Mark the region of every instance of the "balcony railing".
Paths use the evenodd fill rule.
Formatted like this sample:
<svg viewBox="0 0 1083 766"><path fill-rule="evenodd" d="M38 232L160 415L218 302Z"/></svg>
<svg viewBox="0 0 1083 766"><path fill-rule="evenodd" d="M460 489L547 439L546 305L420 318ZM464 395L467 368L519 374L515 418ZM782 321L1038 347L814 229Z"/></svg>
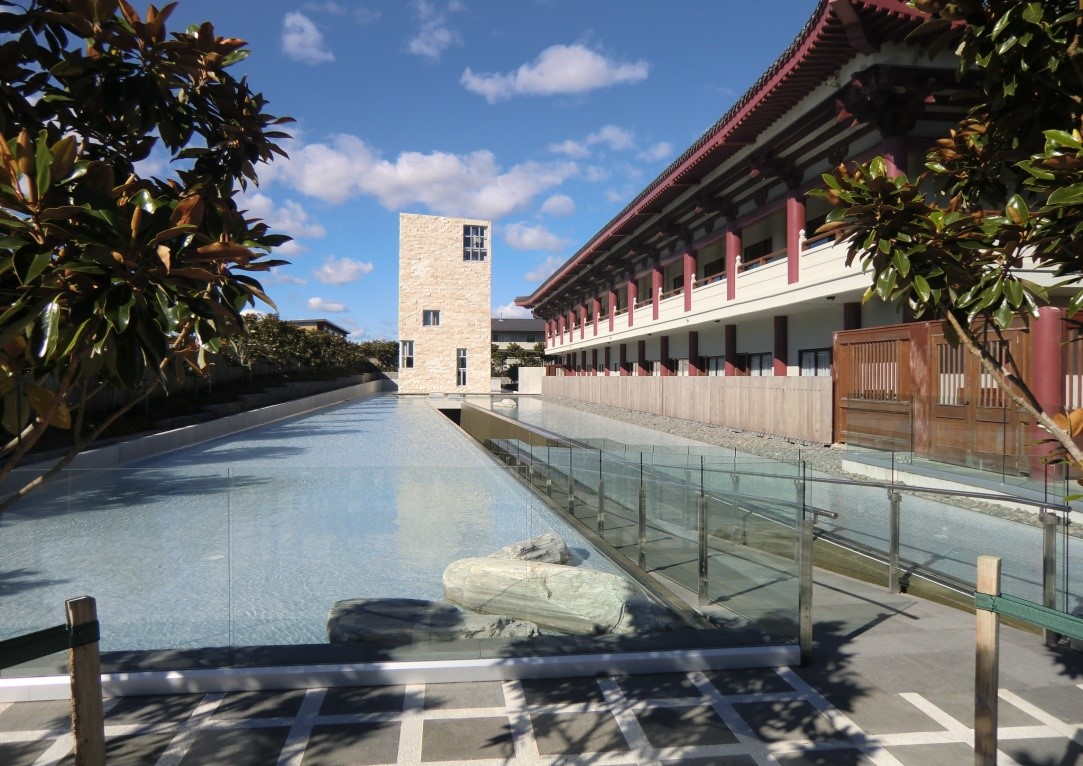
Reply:
<svg viewBox="0 0 1083 766"><path fill-rule="evenodd" d="M660 296L661 299L664 300L668 298L673 297L683 292L683 286L672 289L667 292L662 292Z"/></svg>
<svg viewBox="0 0 1083 766"><path fill-rule="evenodd" d="M788 248L784 247L759 257L742 262L739 268L742 272L756 268L781 259L786 257L788 253Z"/></svg>
<svg viewBox="0 0 1083 766"><path fill-rule="evenodd" d="M706 286L726 279L726 273L722 272L714 275L697 280L695 283L694 289L698 289Z"/></svg>

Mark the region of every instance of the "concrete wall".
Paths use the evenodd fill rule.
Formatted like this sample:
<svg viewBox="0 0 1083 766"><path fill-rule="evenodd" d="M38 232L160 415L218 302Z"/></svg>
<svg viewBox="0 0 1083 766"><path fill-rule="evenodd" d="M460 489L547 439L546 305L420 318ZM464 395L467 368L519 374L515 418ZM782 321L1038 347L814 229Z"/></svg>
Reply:
<svg viewBox="0 0 1083 766"><path fill-rule="evenodd" d="M519 380L518 393L523 394L542 394L542 382L545 376L545 367L519 367Z"/></svg>
<svg viewBox="0 0 1083 766"><path fill-rule="evenodd" d="M492 226L486 221L403 213L399 220L399 340L414 342L413 368L399 368L399 393L424 394L435 392L458 393L488 393L490 386L491 342L491 294ZM488 253L485 261L463 261L463 226L486 226ZM465 386L457 386L457 351L460 347L467 350L467 381ZM440 311L440 326L423 326L423 313L426 309Z"/></svg>

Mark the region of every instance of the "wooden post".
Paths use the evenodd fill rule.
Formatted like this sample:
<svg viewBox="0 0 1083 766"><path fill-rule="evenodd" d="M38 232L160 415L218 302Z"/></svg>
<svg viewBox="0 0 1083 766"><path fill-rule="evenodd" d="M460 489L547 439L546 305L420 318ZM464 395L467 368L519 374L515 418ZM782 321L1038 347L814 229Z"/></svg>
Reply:
<svg viewBox="0 0 1083 766"><path fill-rule="evenodd" d="M69 663L72 698L72 721L74 740L75 766L105 766L104 728L99 647L98 641L69 649ZM97 618L95 598L87 596L65 601L66 617L69 628L95 622Z"/></svg>
<svg viewBox="0 0 1083 766"><path fill-rule="evenodd" d="M975 713L974 742L975 766L997 766L999 638L1000 617L994 612L978 609L976 615ZM978 557L976 592L1000 597L1001 557L983 555Z"/></svg>

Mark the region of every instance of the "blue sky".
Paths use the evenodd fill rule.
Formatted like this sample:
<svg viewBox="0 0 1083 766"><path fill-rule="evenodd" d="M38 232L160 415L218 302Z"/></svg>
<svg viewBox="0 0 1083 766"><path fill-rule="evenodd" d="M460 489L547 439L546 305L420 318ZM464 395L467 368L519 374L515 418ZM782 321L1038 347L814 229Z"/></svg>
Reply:
<svg viewBox="0 0 1083 766"><path fill-rule="evenodd" d="M815 6L814 0L698 0L465 0L408 2L181 0L169 24L174 29L209 19L220 35L245 38L253 54L236 69L269 99L271 113L295 117L294 138L284 144L291 158L260 169L261 184L243 200L248 209L294 239L281 255L292 262L263 280L283 318L325 317L351 330L351 340L397 337L397 213L416 212L493 219L493 312L518 317L512 299L531 292L731 106L796 36Z"/></svg>

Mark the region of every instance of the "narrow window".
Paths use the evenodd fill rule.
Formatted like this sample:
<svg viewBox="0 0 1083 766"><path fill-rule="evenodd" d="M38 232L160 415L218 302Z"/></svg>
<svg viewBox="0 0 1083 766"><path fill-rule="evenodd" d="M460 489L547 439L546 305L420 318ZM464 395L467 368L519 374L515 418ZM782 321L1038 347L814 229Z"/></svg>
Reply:
<svg viewBox="0 0 1083 766"><path fill-rule="evenodd" d="M773 376L773 357L771 353L767 352L761 353L753 353L748 355L748 370L750 376Z"/></svg>
<svg viewBox="0 0 1083 766"><path fill-rule="evenodd" d="M400 369L414 368L414 342L411 340L400 341Z"/></svg>
<svg viewBox="0 0 1083 766"><path fill-rule="evenodd" d="M423 310L423 326L440 326L440 310Z"/></svg>
<svg viewBox="0 0 1083 766"><path fill-rule="evenodd" d="M457 386L467 386L467 350L464 348L458 348L456 353L457 355Z"/></svg>
<svg viewBox="0 0 1083 766"><path fill-rule="evenodd" d="M799 352L800 364L800 376L831 376L831 349L826 349L815 349L803 350Z"/></svg>
<svg viewBox="0 0 1083 766"><path fill-rule="evenodd" d="M464 225L463 230L463 261L485 261L487 258L487 227L483 226L478 226Z"/></svg>

